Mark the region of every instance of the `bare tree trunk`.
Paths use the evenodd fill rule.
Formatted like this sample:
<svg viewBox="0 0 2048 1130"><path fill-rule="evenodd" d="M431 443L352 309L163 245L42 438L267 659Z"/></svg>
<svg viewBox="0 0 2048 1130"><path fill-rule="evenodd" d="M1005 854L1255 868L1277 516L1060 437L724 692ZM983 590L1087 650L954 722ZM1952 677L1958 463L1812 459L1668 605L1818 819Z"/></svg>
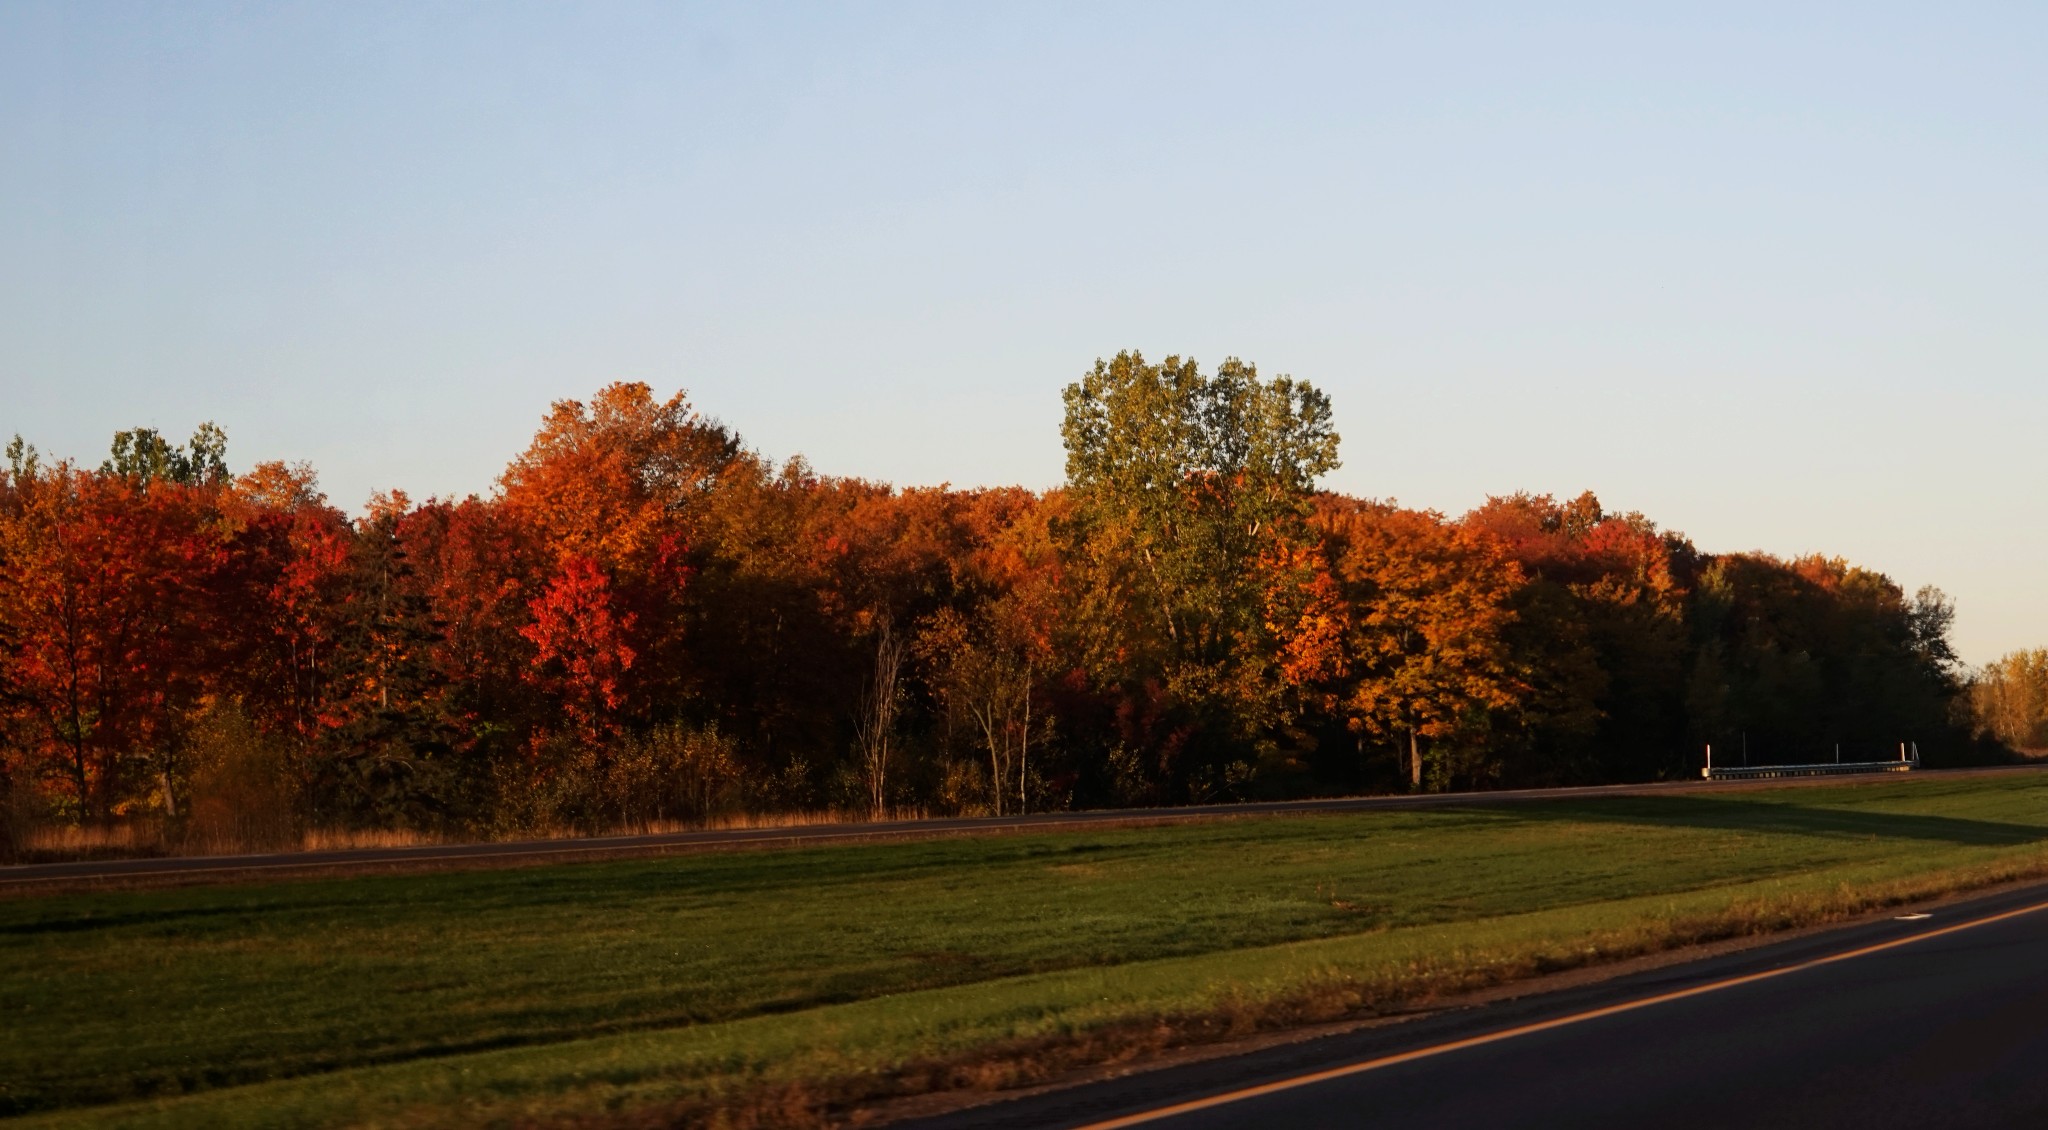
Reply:
<svg viewBox="0 0 2048 1130"><path fill-rule="evenodd" d="M1032 671L1027 662L1022 687L1022 726L1018 751L1019 791L1018 813L1023 814L1028 812L1028 751L1030 736Z"/></svg>
<svg viewBox="0 0 2048 1130"><path fill-rule="evenodd" d="M991 760L990 786L993 815L1003 815L1003 802L1007 787L1006 774L1003 767L1001 724L997 707L991 700L977 699L970 708L980 728Z"/></svg>
<svg viewBox="0 0 2048 1130"><path fill-rule="evenodd" d="M856 737L859 744L873 818L880 819L886 815L887 779L890 765L894 718L899 698L900 667L904 648L901 640L895 637L887 619L882 619L877 638L875 673L856 721Z"/></svg>
<svg viewBox="0 0 2048 1130"><path fill-rule="evenodd" d="M1411 727L1409 735L1409 757L1411 773L1411 787L1413 791L1420 791L1423 783L1423 766L1416 731Z"/></svg>

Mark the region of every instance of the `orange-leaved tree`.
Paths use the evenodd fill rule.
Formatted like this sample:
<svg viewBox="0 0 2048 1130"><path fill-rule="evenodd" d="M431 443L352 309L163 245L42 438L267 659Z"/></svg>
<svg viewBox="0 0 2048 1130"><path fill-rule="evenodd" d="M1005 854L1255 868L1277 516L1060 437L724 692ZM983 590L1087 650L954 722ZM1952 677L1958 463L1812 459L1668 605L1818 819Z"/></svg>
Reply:
<svg viewBox="0 0 2048 1130"><path fill-rule="evenodd" d="M1507 646L1506 631L1514 619L1510 601L1521 580L1519 570L1489 543L1427 511L1406 510L1389 504L1324 496L1313 522L1324 538L1328 580L1317 580L1310 615L1296 635L1303 644L1291 659L1299 676L1309 676L1326 689L1327 701L1362 739L1404 748L1411 788L1425 785L1426 763L1435 769L1428 783L1441 786L1456 776L1484 776L1491 766L1457 761L1455 754L1482 752L1489 713L1515 708L1524 689Z"/></svg>
<svg viewBox="0 0 2048 1130"><path fill-rule="evenodd" d="M725 427L696 413L682 392L659 402L645 383L616 383L601 389L588 405L576 400L557 401L527 451L511 464L501 479L502 499L559 557L582 556L611 565L643 553L691 512L694 501L711 491L742 453L737 438Z"/></svg>

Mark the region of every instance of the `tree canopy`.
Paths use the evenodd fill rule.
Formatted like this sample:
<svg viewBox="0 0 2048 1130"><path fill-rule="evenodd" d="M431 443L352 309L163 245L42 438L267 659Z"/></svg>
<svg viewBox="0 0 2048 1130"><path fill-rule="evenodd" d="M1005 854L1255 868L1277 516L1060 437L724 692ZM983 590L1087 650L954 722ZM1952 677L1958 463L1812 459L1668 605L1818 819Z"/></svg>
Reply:
<svg viewBox="0 0 2048 1130"><path fill-rule="evenodd" d="M1331 401L1314 386L1229 358L1208 374L1192 359L1120 352L1065 388L1066 484L1054 490L910 488L820 474L799 458L773 465L678 394L626 382L555 404L489 496L417 501L394 489L352 517L329 503L311 466L269 463L231 474L225 434L208 424L179 446L147 427L120 431L97 470L46 457L16 438L0 490L0 808L46 820L154 820L193 835L272 835L325 826L434 827L478 834L709 818L736 809L987 812L1380 790L1578 783L1693 775L1704 744L1745 742L1758 759L1799 760L1914 742L1935 762L2048 743L2048 664L2026 652L1971 673L1949 647L1953 602L1835 558L1708 553L1637 513L1610 513L1595 496L1500 495L1457 517L1319 489L1339 460Z"/></svg>

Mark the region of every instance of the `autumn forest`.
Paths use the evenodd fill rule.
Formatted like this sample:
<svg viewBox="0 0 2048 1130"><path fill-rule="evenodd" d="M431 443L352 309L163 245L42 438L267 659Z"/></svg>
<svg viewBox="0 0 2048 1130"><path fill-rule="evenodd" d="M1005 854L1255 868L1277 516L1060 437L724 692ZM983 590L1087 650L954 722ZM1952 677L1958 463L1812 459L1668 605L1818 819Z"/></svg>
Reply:
<svg viewBox="0 0 2048 1130"><path fill-rule="evenodd" d="M1762 762L1884 757L1911 741L1931 764L1990 760L2048 737L2048 664L2026 655L1971 673L1950 652L1951 601L1835 558L1706 552L1639 513L1609 513L1594 496L1501 495L1458 517L1318 489L1340 455L1327 396L1231 359L1205 373L1193 360L1121 353L1065 388L1066 482L1053 490L901 488L768 461L685 399L626 382L556 405L488 497L415 500L394 489L353 518L327 501L308 465L231 466L226 436L208 424L181 445L145 428L120 433L99 467L46 458L17 437L0 478L0 777L8 851L31 826L141 823L201 845L294 843L311 829L390 829L430 835L497 836L675 825L770 813L960 814L1696 777L1705 744Z"/></svg>

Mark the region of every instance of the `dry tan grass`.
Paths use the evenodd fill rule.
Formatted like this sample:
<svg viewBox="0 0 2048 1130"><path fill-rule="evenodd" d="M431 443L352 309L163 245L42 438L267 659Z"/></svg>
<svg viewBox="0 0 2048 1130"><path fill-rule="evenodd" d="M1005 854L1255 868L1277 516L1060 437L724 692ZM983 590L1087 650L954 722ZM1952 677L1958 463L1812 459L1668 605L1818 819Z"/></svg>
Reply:
<svg viewBox="0 0 2048 1130"><path fill-rule="evenodd" d="M709 820L690 824L676 824L659 830L664 831L726 830L764 829L878 822L868 811L825 810L772 813L736 813L716 816ZM878 821L899 821L928 819L931 813L920 807L902 807L888 810Z"/></svg>
<svg viewBox="0 0 2048 1130"><path fill-rule="evenodd" d="M164 854L162 827L154 823L126 822L110 825L32 825L21 838L24 852L31 855L88 858L129 855L143 856Z"/></svg>
<svg viewBox="0 0 2048 1130"><path fill-rule="evenodd" d="M301 836L299 849L313 852L351 849L407 847L439 843L443 838L408 829L331 829L311 829Z"/></svg>
<svg viewBox="0 0 2048 1130"><path fill-rule="evenodd" d="M475 837L409 829L313 828L286 843L238 836L230 829L169 831L162 821L130 820L106 825L31 824L19 839L18 861L37 862L140 857L226 855L295 850L309 852L443 845L475 842ZM643 822L609 828L595 834L572 826L523 831L508 840L571 840L708 831L749 830L843 825L856 826L877 822L866 810L825 809L766 813L733 812L695 821L670 820ZM926 820L931 814L926 809L908 807L889 810L881 821Z"/></svg>

